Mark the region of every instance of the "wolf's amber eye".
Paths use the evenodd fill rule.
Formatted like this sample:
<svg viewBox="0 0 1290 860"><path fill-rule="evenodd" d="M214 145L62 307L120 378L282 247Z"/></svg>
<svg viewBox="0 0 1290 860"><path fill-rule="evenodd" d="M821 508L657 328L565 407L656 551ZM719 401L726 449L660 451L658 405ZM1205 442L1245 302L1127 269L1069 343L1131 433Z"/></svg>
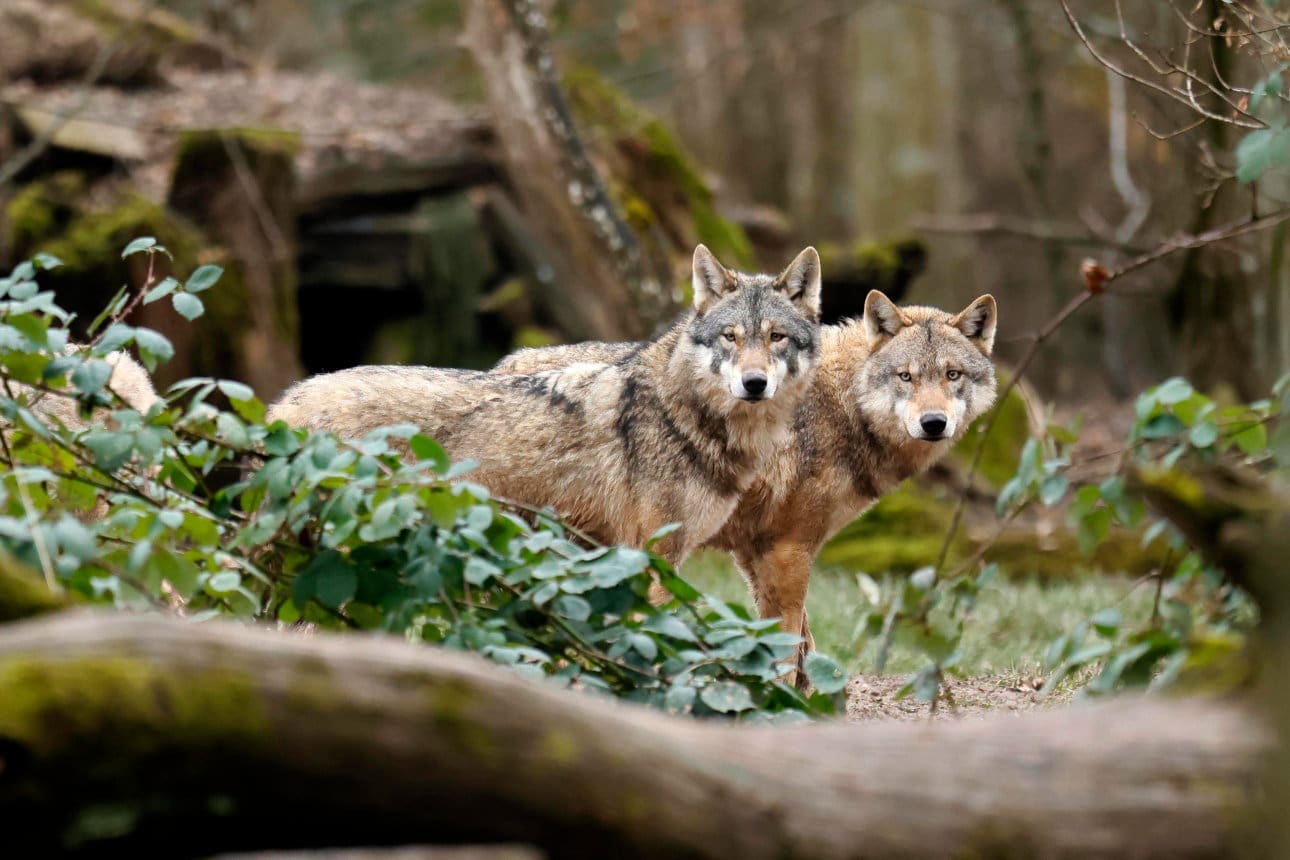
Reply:
<svg viewBox="0 0 1290 860"><path fill-rule="evenodd" d="M772 332L769 339L773 342L779 342L783 341L786 337L786 335L780 332Z"/></svg>
<svg viewBox="0 0 1290 860"><path fill-rule="evenodd" d="M946 378L951 381L956 380L962 375L959 370L951 369L946 372Z"/></svg>
<svg viewBox="0 0 1290 860"><path fill-rule="evenodd" d="M899 372L899 378L903 381L908 382L912 381L912 375L907 371L905 372Z"/></svg>
<svg viewBox="0 0 1290 860"><path fill-rule="evenodd" d="M730 342L736 342L736 336L733 331L728 331L723 333L724 339Z"/></svg>

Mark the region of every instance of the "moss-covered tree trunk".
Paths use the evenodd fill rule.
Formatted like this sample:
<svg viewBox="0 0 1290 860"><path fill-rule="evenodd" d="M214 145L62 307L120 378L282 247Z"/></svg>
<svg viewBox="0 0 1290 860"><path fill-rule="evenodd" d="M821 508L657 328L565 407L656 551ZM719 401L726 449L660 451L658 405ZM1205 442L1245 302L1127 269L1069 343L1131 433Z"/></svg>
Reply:
<svg viewBox="0 0 1290 860"><path fill-rule="evenodd" d="M647 335L669 302L670 289L648 265L634 233L619 214L576 129L546 41L544 7L529 0L481 0L468 4L466 41L481 72L510 181L547 259L538 279L544 304L562 330L574 339L631 340Z"/></svg>
<svg viewBox="0 0 1290 860"><path fill-rule="evenodd" d="M212 372L217 369L249 384L266 403L304 374L300 360L296 273L294 139L284 134L230 130L186 133L181 141L168 204L203 228L206 234L225 248L229 257L226 278L206 299L211 321L198 325L197 372Z"/></svg>
<svg viewBox="0 0 1290 860"><path fill-rule="evenodd" d="M24 823L6 832L6 850L37 857L73 838L127 834L114 847L137 855L164 846L168 857L245 847L511 841L535 844L558 856L673 857L1039 856L1068 857L1225 856L1267 743L1255 723L1237 708L1215 704L1137 701L979 722L756 728L680 719L527 680L472 656L357 635L295 636L241 626L124 616L72 615L0 626L0 821Z"/></svg>

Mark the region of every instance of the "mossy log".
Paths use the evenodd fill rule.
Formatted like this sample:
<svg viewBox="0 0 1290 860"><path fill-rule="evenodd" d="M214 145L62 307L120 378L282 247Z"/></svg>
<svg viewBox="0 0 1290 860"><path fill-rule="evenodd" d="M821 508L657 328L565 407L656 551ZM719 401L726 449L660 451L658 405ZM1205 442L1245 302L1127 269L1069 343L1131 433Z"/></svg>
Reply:
<svg viewBox="0 0 1290 860"><path fill-rule="evenodd" d="M561 856L737 857L980 856L1119 857L1227 856L1237 842L1236 815L1250 800L1250 778L1268 749L1265 736L1241 708L1214 703L1135 700L1030 716L932 725L819 724L776 728L695 722L530 681L469 655L360 635L292 635L225 623L196 624L153 617L63 615L0 626L0 820L24 823L6 832L6 850L32 857L71 847L181 856L250 848L519 841Z"/></svg>
<svg viewBox="0 0 1290 860"><path fill-rule="evenodd" d="M300 359L296 262L296 228L294 155L297 139L288 133L236 129L186 132L181 138L168 203L199 226L228 252L229 279L209 294L208 307L215 319L206 329L206 337L220 338L208 348L221 354L215 363L227 369L224 374L247 382L266 403L305 374Z"/></svg>
<svg viewBox="0 0 1290 860"><path fill-rule="evenodd" d="M1290 842L1290 820L1284 813L1290 806L1290 591L1287 587L1287 561L1290 557L1290 494L1284 484L1250 469L1211 463L1186 470L1142 468L1130 472L1129 481L1161 515L1169 519L1206 558L1256 598L1263 622L1254 641L1259 659L1259 686L1263 706L1278 740L1263 765L1260 807L1250 841L1245 847L1245 856L1283 857Z"/></svg>

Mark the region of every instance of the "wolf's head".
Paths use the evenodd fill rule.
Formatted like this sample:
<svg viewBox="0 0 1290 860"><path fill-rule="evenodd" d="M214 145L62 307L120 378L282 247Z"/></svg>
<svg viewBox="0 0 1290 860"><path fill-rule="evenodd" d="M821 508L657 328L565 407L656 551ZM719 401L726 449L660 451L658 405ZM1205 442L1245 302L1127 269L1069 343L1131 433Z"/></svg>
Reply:
<svg viewBox="0 0 1290 860"><path fill-rule="evenodd" d="M990 358L996 330L997 310L993 296L982 295L957 315L926 307L898 307L879 291L871 291L867 297L862 321L871 352L857 381L859 401L873 428L894 441L910 438L932 442L959 438L971 422L991 406L996 394L996 379Z"/></svg>
<svg viewBox="0 0 1290 860"><path fill-rule="evenodd" d="M731 397L749 403L770 400L787 388L799 388L806 383L818 359L821 270L818 252L808 246L779 276L737 273L722 266L705 246L699 244L694 253L692 278L695 314L685 333L689 341L686 352L697 366L718 380Z"/></svg>

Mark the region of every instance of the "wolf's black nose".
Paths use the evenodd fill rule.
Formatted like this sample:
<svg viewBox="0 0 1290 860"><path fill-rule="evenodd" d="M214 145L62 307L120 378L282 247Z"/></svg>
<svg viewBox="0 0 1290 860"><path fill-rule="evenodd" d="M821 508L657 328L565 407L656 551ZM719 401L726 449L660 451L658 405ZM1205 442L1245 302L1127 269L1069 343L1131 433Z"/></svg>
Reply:
<svg viewBox="0 0 1290 860"><path fill-rule="evenodd" d="M744 388L750 395L758 396L764 393L768 384L768 378L765 373L758 371L753 371L743 374L741 382Z"/></svg>
<svg viewBox="0 0 1290 860"><path fill-rule="evenodd" d="M920 419L920 424L925 434L930 437L938 437L944 432L947 426L947 417L941 413L924 413Z"/></svg>

